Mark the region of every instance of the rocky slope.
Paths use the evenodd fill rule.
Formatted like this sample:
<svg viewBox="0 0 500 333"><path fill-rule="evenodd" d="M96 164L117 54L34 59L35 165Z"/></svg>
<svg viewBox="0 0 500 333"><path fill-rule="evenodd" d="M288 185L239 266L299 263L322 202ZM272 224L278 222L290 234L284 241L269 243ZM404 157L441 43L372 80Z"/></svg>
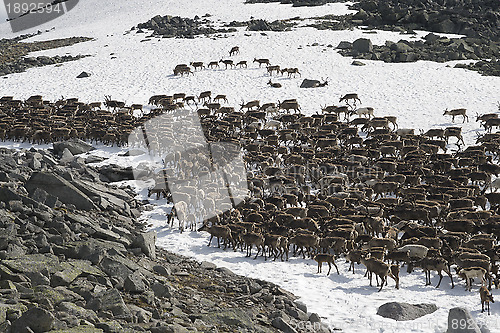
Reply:
<svg viewBox="0 0 500 333"><path fill-rule="evenodd" d="M91 38L81 37L76 37L38 42L27 43L22 41L25 39L33 36L33 34L28 35L22 35L16 38L10 39L0 39L0 76L9 75L7 74L23 72L28 69L34 67L38 67L66 62L76 60L87 56L89 55L82 55L74 56L68 55L49 57L45 56L31 57L27 57L28 53L44 50L63 47L73 45L73 44L92 40Z"/></svg>
<svg viewBox="0 0 500 333"><path fill-rule="evenodd" d="M307 308L288 292L271 283L239 276L212 264L178 256L155 247L155 232L146 232L136 219L147 206L133 198L136 194L129 188L118 188L109 184L109 179L127 179L129 172L116 167L94 168L87 164L96 158L83 159L77 155L93 148L81 142L68 142L54 145L54 151L0 149L0 332L23 333L50 333L147 332L283 332L330 331L321 325L319 315L307 313ZM301 331L294 329L299 321L303 322Z"/></svg>

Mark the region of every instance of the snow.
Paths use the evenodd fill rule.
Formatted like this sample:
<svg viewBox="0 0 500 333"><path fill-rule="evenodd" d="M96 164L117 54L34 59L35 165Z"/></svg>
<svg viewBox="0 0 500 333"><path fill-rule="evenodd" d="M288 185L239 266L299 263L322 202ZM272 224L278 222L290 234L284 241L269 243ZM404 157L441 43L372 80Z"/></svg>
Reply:
<svg viewBox="0 0 500 333"><path fill-rule="evenodd" d="M248 32L242 30L219 38L171 39L152 38L149 42L141 42L146 35L128 31L131 27L148 20L155 15L179 15L186 18L211 13L210 19L216 23L248 20L252 17L271 20L295 17L312 18L329 14L349 13L345 4L332 4L310 8L276 4L244 5L242 0L193 0L188 2L156 0L149 1L147 7L139 0L117 1L81 0L74 9L61 17L33 30L51 30L26 40L31 41L77 36L88 36L96 39L61 49L37 52L29 56L72 54L89 54L93 56L58 66L50 66L31 69L24 73L12 74L0 80L0 95L12 95L19 99L39 94L50 100L73 97L88 102L104 100L104 95L131 103L146 103L151 95L182 92L197 96L201 91L210 90L215 94L227 94L230 105L237 106L242 102L257 99L267 103L295 97L306 114L316 113L322 105L337 103L342 94L357 92L363 105L373 107L377 116L396 115L400 128L426 129L457 125L462 126L465 143L473 144L477 133L484 132L475 121L475 113L495 113L500 89L500 78L479 76L476 72L452 68L456 62L438 63L423 61L407 64L388 64L381 62L363 61L367 66L351 66L352 59L340 56L334 48L341 40L353 41L359 38L370 38L375 45L402 39L419 39L428 32L418 31L416 37L392 32L355 29L351 31L319 31L312 28L295 28L290 32ZM492 316L481 314L477 283L474 292L465 292L463 281L455 281L456 288L452 290L446 274L439 289L433 288L437 283L436 273L432 274L432 286L424 286L424 275L419 271L409 274L401 270L401 290L395 290L393 280L381 291L368 285L362 266L356 267L356 273L348 272L344 260L338 260L340 275L316 274L316 263L312 260L293 257L287 262L246 259L242 253L219 249L215 246L207 247L208 237L206 233L188 232L181 233L175 228L165 227L165 215L170 209L164 200L152 201L155 205L143 216L158 233L158 244L173 252L209 261L243 275L273 281L299 296L311 312L317 312L325 322L346 332L442 332L446 331L448 309L457 306L467 306L478 321L487 325L492 332L500 331L500 306L492 303ZM439 308L435 313L410 322L396 322L376 315L377 307L392 300L413 303L436 303ZM242 52L233 59L250 61L248 69L204 70L187 77L173 77L172 70L176 64L197 61L207 62L227 58L229 49L237 44ZM267 58L283 67L299 67L303 78L276 77L272 81L280 82L284 88L274 89L266 85L269 78L264 69L250 63L254 57ZM102 163L138 166L142 157L119 157L127 148L110 148L100 145L92 154L109 158ZM442 114L445 108L467 108L470 121L464 124L451 122L451 118ZM302 78L319 79L328 77L328 86L315 89L298 89ZM136 188L139 199L146 199L146 188L150 183L139 181L123 182ZM0 24L0 38L13 37L8 24ZM1 143L1 147L30 147L20 143ZM75 79L81 71L92 73L88 79Z"/></svg>

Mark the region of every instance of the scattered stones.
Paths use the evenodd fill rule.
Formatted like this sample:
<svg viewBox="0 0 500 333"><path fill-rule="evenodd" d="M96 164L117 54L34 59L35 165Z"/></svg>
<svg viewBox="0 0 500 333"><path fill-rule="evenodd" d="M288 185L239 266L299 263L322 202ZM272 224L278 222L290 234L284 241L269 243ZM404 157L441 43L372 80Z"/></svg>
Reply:
<svg viewBox="0 0 500 333"><path fill-rule="evenodd" d="M352 49L360 53L371 53L373 50L373 45L370 39L362 38L358 38L360 39L355 40L352 45Z"/></svg>
<svg viewBox="0 0 500 333"><path fill-rule="evenodd" d="M282 20L276 20L272 22L268 22L268 21L261 19L257 19L259 20L252 20L248 22L246 22L248 32L249 31L290 31L291 29L295 24L287 22L288 21Z"/></svg>
<svg viewBox="0 0 500 333"><path fill-rule="evenodd" d="M368 39L359 39L354 42L351 48L348 42L341 42L337 48L339 53L345 56L353 57L358 59L379 60L386 62L414 62L418 60L425 60L439 62L444 62L454 60L466 60L468 59L477 60L481 58L495 58L497 53L500 55L500 53L492 42L481 39L466 38L454 39L439 37L434 34L428 34L423 40L411 41L401 40L396 43L388 41L383 45L371 45ZM455 67L471 69L480 71L484 75L500 75L500 61L493 59L489 61L479 61L473 64L467 65L458 65Z"/></svg>
<svg viewBox="0 0 500 333"><path fill-rule="evenodd" d="M227 29L223 28L222 29L211 26L211 21L206 18L202 19L196 16L194 19L184 18L177 16L173 16L167 15L163 16L157 15L146 22L137 25L138 31L145 30L153 30L153 36L160 36L164 38L171 38L175 37L182 38L193 38L198 35L209 35L217 33L226 33L235 32L236 28L231 28Z"/></svg>
<svg viewBox="0 0 500 333"><path fill-rule="evenodd" d="M26 57L27 53L38 51L63 47L86 41L92 40L91 38L81 37L76 37L28 43L21 41L34 35L24 35L11 39L0 39L0 76L9 75L7 74L23 72L28 69L34 67L38 67L76 60L80 59L89 55L83 55L73 56L69 55L49 57L45 56L31 57Z"/></svg>
<svg viewBox="0 0 500 333"><path fill-rule="evenodd" d="M239 276L228 270L207 262L200 263L156 248L156 232L146 232L129 211L133 208L139 214L146 207L134 199L135 193L129 188L117 188L99 180L100 169L81 162L62 165L57 155L62 152L60 148L50 151L2 150L1 171L9 182L9 187L0 187L0 216L8 217L0 220L0 329L7 332L95 333L150 332L233 331L270 333L275 331L271 324L278 310L281 314L275 323L286 330L292 327L291 320L315 321L320 318L307 314L307 309L302 303L294 303L296 297L271 283ZM41 171L29 169L34 157L41 162Z"/></svg>
<svg viewBox="0 0 500 333"><path fill-rule="evenodd" d="M377 314L383 317L393 319L397 321L402 321L413 320L434 312L437 310L437 306L434 304L413 304L397 302L389 302L391 303L386 303L380 306L377 311Z"/></svg>

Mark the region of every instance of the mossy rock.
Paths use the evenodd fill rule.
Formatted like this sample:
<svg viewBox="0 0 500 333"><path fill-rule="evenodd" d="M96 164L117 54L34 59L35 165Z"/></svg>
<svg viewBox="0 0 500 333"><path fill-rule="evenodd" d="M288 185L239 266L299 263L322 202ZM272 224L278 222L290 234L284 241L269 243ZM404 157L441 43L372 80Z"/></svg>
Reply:
<svg viewBox="0 0 500 333"><path fill-rule="evenodd" d="M0 324L5 322L10 311L19 311L24 312L28 310L27 306L23 304L6 304L0 303Z"/></svg>
<svg viewBox="0 0 500 333"><path fill-rule="evenodd" d="M3 260L1 263L6 266L14 272L24 273L28 273L39 272L45 269L47 269L50 273L54 273L60 270L59 265L59 260L56 256L49 254L31 254L18 258L14 260Z"/></svg>
<svg viewBox="0 0 500 333"><path fill-rule="evenodd" d="M33 301L37 302L48 299L54 306L64 301L69 302L73 302L77 300L82 300L83 298L79 295L63 287L57 287L53 288L49 286L41 285L34 287Z"/></svg>
<svg viewBox="0 0 500 333"><path fill-rule="evenodd" d="M76 327L67 329L59 330L53 330L46 333L103 333L105 332L101 329L96 328L91 326L80 326Z"/></svg>

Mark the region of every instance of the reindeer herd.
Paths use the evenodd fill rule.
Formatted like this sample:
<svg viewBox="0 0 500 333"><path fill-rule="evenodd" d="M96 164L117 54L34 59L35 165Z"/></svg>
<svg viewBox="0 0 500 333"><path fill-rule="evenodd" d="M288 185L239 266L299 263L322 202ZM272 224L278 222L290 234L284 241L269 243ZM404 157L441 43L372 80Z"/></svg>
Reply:
<svg viewBox="0 0 500 333"><path fill-rule="evenodd" d="M477 280L490 288L499 282L498 272L500 224L500 193L496 193L497 183L491 178L500 174L499 158L500 134L486 132L478 137L475 145L464 149L460 127L437 128L416 134L414 129L399 129L395 116L375 117L373 108L355 109L355 104L361 102L357 94L347 94L340 99L344 106L325 106L318 113L308 116L301 113L296 99L262 104L258 101L242 102L240 110L229 113L210 112L200 115L207 141L229 141L241 144L246 164L249 198L237 207L229 207L225 212L203 222L201 227L196 225L196 210L191 207L183 208L194 218L188 227L192 230L207 231L220 247L244 252L248 256L285 260L292 256L310 257L318 263L318 273L323 263L334 266L340 275L335 260L343 256L351 263L349 270L354 271L355 263L365 265L370 282L374 273L380 291L391 277L400 288L399 273L401 265L406 265L408 274L419 268L425 273L425 285L431 285L431 272L436 272L439 277L436 287L440 287L444 272L449 278L451 289L455 284L454 277L462 278L468 291ZM449 137L455 137L458 149L450 152ZM481 123L493 118L478 116L477 121ZM172 200L168 189L161 192L168 200ZM160 183L165 181L160 174L155 182Z"/></svg>
<svg viewBox="0 0 500 333"><path fill-rule="evenodd" d="M154 117L194 104L203 106L195 111L199 117L207 142L230 142L241 145L247 174L248 196L243 202L198 225L196 217L203 208L177 203L168 220L173 223L175 214L191 217L190 229L209 232L219 246L245 252L247 256L259 256L286 261L292 256L310 257L318 262L318 272L324 262L334 266L339 274L335 261L344 256L351 264L349 268L354 273L355 264L364 266L371 284L374 273L380 291L390 276L400 288L399 274L401 265L406 265L408 273L420 268L426 275L425 285L431 284L431 272L435 271L440 278L436 287L440 286L444 271L454 288L453 275L463 278L468 291L477 280L490 289L493 282L498 287L499 277L498 272L500 225L500 193L495 192L500 184L491 177L500 175L500 133L491 133L492 121L497 119L497 113L476 116L476 120L487 130L477 137L476 144L465 149L460 127L433 129L417 134L414 129L399 129L395 116L375 117L373 107L355 108L361 101L357 94L352 93L342 96L338 102L346 105L330 105L309 116L303 115L297 99L263 103L257 100L242 102L239 109L229 106L227 96L219 94L212 98L212 91L204 91L197 94L154 95L148 100L152 110L146 114L138 103L130 106L106 96L103 110L100 102L84 103L72 98L50 102L37 95L22 101L6 95L0 99L0 139L46 143L76 137L90 141L124 145L132 131ZM173 201L168 188L154 186L148 193ZM217 187L207 187L203 195L208 198L217 198ZM156 184L166 183L165 172L159 172L155 177ZM458 150L449 152L449 137L455 137ZM488 303L490 299L482 288L481 299Z"/></svg>
<svg viewBox="0 0 500 333"><path fill-rule="evenodd" d="M224 69L248 68L248 64L246 60L241 60L235 63L234 59L221 59L218 61L210 61L205 67L205 63L198 61L189 63L189 65L185 64L180 64L176 65L173 71L174 76L194 75L197 70L212 69L219 69L224 65ZM286 75L290 78L298 76L302 76L298 68L281 68L280 65L271 65L270 59L264 58L254 58L252 62L258 64L260 69L264 65L266 66L266 70L269 76L276 75ZM240 54L239 47L234 45L229 52L230 57ZM275 88L280 88L282 84L276 83L272 83L270 79L268 84Z"/></svg>

